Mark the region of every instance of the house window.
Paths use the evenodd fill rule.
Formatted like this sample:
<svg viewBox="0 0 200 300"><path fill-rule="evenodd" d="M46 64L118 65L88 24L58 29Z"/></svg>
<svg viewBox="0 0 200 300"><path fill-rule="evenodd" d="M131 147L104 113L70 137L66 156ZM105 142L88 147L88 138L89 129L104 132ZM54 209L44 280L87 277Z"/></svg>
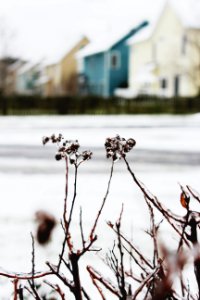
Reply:
<svg viewBox="0 0 200 300"><path fill-rule="evenodd" d="M114 69L119 69L120 67L120 53L117 51L113 52L111 54L111 62L110 60L111 64L111 68Z"/></svg>
<svg viewBox="0 0 200 300"><path fill-rule="evenodd" d="M182 39L181 48L181 52L184 56L186 53L187 40L187 36L185 35L183 35Z"/></svg>
<svg viewBox="0 0 200 300"><path fill-rule="evenodd" d="M160 85L161 89L166 89L167 87L167 79L166 78L162 78L160 81Z"/></svg>

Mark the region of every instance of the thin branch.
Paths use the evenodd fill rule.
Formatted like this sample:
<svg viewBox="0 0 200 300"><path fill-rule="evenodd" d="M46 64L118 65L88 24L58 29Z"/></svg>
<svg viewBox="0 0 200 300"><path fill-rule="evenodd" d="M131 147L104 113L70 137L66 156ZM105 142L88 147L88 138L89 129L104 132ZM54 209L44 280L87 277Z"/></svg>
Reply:
<svg viewBox="0 0 200 300"><path fill-rule="evenodd" d="M158 253L157 236L157 231L159 227L158 225L156 228L155 222L155 218L153 209L149 201L146 198L146 202L148 206L150 215L151 225L151 232L152 232L151 236L153 240L154 248L153 263L154 267L155 267L158 261L159 256Z"/></svg>
<svg viewBox="0 0 200 300"><path fill-rule="evenodd" d="M18 279L14 279L13 283L14 289L14 298L12 299L17 300L18 288Z"/></svg>
<svg viewBox="0 0 200 300"><path fill-rule="evenodd" d="M200 196L198 192L193 189L193 188L188 185L186 185L187 188L193 197L200 203Z"/></svg>
<svg viewBox="0 0 200 300"><path fill-rule="evenodd" d="M115 287L114 288L112 284L105 279L96 271L90 266L87 266L87 269L92 279L97 280L103 284L106 289L107 289L112 293L117 296L120 297L120 294L118 290Z"/></svg>
<svg viewBox="0 0 200 300"><path fill-rule="evenodd" d="M66 155L65 159L66 167L66 172L65 176L66 180L65 185L65 194L64 205L63 218L66 232L68 227L67 216L67 206L68 190L68 179L69 169L68 162L68 158Z"/></svg>
<svg viewBox="0 0 200 300"><path fill-rule="evenodd" d="M169 210L170 209L165 208L163 204L161 204L155 196L151 194L151 197L150 194L144 186L137 178L134 173L131 169L129 164L125 157L124 156L124 160L126 164L128 170L137 186L139 187L143 194L160 212L166 217L173 218L173 220L176 220L177 222L184 223L184 222L183 218L177 215L176 215Z"/></svg>
<svg viewBox="0 0 200 300"><path fill-rule="evenodd" d="M46 263L47 265L50 269L52 273L51 274L53 273L54 274L69 288L72 293L74 293L74 284L71 282L57 271L57 266L56 268L48 262Z"/></svg>
<svg viewBox="0 0 200 300"><path fill-rule="evenodd" d="M42 300L42 299L39 295L35 287L32 283L32 280L28 280L28 282L32 291L33 295L34 295L36 300Z"/></svg>
<svg viewBox="0 0 200 300"><path fill-rule="evenodd" d="M138 294L140 293L147 283L149 283L154 276L158 273L160 269L160 265L158 266L157 266L155 270L145 278L141 284L134 293L133 298L132 296L132 300L135 300Z"/></svg>
<svg viewBox="0 0 200 300"><path fill-rule="evenodd" d="M57 283L56 285L49 282L45 280L44 283L45 283L49 286L61 296L59 297L63 300L65 300L65 295L63 291L61 289Z"/></svg>
<svg viewBox="0 0 200 300"><path fill-rule="evenodd" d="M32 285L35 289L34 277L35 271L35 243L33 234L31 232L32 246L32 275L33 279L30 281L32 281Z"/></svg>
<svg viewBox="0 0 200 300"><path fill-rule="evenodd" d="M82 209L80 206L80 208L79 221L80 219L79 223L81 235L82 244L83 250L85 247L85 242L86 244L83 231L82 215Z"/></svg>
<svg viewBox="0 0 200 300"><path fill-rule="evenodd" d="M126 300L127 292L126 294L125 283L124 266L124 261L123 256L124 258L123 248L121 240L120 230L121 228L121 222L123 211L123 204L122 207L119 219L116 224L117 232L118 242L118 246L120 257L120 261L121 275L119 276L120 280L119 288L122 295L122 299Z"/></svg>
<svg viewBox="0 0 200 300"><path fill-rule="evenodd" d="M141 260L142 261L149 267L152 269L153 269L153 266L151 264L141 253L126 237L121 233L119 233L120 237L135 251L140 258ZM117 234L117 232L115 228L114 227L111 222L108 222L108 226Z"/></svg>
<svg viewBox="0 0 200 300"><path fill-rule="evenodd" d="M90 240L92 240L94 235L95 230L100 216L102 212L104 206L109 193L111 181L113 173L114 163L114 161L112 161L111 169L110 174L109 180L108 183L106 193L103 200L100 210L99 210L96 218L94 224L90 233Z"/></svg>
<svg viewBox="0 0 200 300"><path fill-rule="evenodd" d="M74 191L72 203L69 215L68 222L68 229L69 231L69 227L71 222L74 206L77 193L77 176L78 168L76 164L74 164L75 168L75 172L74 183Z"/></svg>
<svg viewBox="0 0 200 300"><path fill-rule="evenodd" d="M13 279L24 280L29 280L41 278L46 276L54 274L54 273L49 271L43 272L35 272L35 274L36 275L32 276L32 272L30 273L20 273L14 272L0 271L0 276L1 276Z"/></svg>

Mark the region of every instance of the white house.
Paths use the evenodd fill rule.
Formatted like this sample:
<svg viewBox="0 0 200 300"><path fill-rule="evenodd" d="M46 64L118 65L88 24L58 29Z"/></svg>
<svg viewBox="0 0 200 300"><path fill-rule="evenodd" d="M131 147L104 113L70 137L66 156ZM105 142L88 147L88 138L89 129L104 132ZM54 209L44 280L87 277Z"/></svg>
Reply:
<svg viewBox="0 0 200 300"><path fill-rule="evenodd" d="M134 36L127 41L130 47L129 74L129 88L125 90L118 90L116 94L125 97L133 97L139 94L148 94L168 97L175 96L194 96L200 93L200 6L198 1L174 1L167 1L156 19L150 22L149 26L145 27Z"/></svg>

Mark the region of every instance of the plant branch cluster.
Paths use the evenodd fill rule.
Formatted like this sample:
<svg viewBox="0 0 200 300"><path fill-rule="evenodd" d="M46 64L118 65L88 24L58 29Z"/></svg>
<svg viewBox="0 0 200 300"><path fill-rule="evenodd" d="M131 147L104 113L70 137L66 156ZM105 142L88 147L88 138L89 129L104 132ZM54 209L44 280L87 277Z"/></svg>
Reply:
<svg viewBox="0 0 200 300"><path fill-rule="evenodd" d="M147 256L122 229L123 217L125 202L116 221L107 221L108 228L113 231L114 237L113 248L109 250L103 261L112 272L114 276L112 280L99 272L93 265L87 265L85 272L91 277L91 282L95 287L100 298L104 300L108 300L107 293L112 294L113 299L126 300L178 300L182 299L193 300L200 299L200 250L198 240L198 233L200 221L200 213L190 209L191 197L200 203L200 196L191 186L183 187L180 183L180 204L185 210L185 216L180 216L175 214L165 206L156 196L151 193L141 181L137 178L126 157L127 153L133 149L136 143L132 138L126 139L118 135L106 139L105 144L106 156L112 160L111 168L105 193L87 237L84 232L84 225L83 210L80 206L79 223L79 232L75 236L71 230L71 224L74 220L74 208L76 204L78 171L80 164L92 158L92 152L87 150L80 153L80 146L78 141L65 140L60 133L57 137L53 134L49 137L43 137L43 144L50 142L57 145L56 160L64 159L66 163L66 172L65 195L63 213L63 217L61 221L64 237L57 265L47 262L49 270L45 272L36 272L35 249L35 242L34 237L31 233L32 243L32 268L30 273L11 273L0 270L0 275L13 279L13 300L38 299L50 299L40 293L40 286L45 285L49 287L57 299L67 300L66 289L71 293L76 300L95 300L89 295L90 291L83 286L80 269L80 259L87 253L94 251L98 253L102 250L93 247L98 238L96 231L101 216L110 192L111 182L113 177L115 164L119 158L124 162L135 186L141 191L149 213L150 228L145 231L151 242L153 251ZM164 221L168 222L176 234L177 242L176 252L171 253L159 240L158 234L161 226ZM193 258L194 275L198 286L198 291L191 291L190 286L184 276L184 268ZM69 169L68 162L74 166L74 178L73 195L70 202L68 198L68 181ZM51 282L45 278L53 275L59 280L61 284ZM74 243L78 235L82 245L76 250ZM178 278L180 289L177 289L174 283ZM156 221L155 212L159 212L160 220ZM23 280L24 285L20 284ZM36 237L38 241L38 233Z"/></svg>

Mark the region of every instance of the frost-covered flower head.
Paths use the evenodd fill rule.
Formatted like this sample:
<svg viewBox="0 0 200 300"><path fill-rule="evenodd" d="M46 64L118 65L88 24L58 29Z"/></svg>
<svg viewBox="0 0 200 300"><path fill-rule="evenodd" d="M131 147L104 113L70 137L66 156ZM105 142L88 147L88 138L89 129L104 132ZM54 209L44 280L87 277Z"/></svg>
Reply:
<svg viewBox="0 0 200 300"><path fill-rule="evenodd" d="M47 142L57 143L58 149L56 155L55 153L55 158L56 160L60 160L64 158L68 157L71 164L77 164L79 160L79 163L90 159L92 158L92 152L88 150L86 150L81 153L79 153L80 144L79 144L78 140L65 140L61 133L56 138L55 134L54 134L49 137L45 136L44 136L42 140L44 146Z"/></svg>
<svg viewBox="0 0 200 300"><path fill-rule="evenodd" d="M115 135L117 136L111 138L109 137L107 138L105 142L105 146L107 158L112 158L114 162L121 158L126 156L126 152L127 153L132 150L132 148L136 145L136 141L132 138L127 139L123 138L118 135Z"/></svg>

